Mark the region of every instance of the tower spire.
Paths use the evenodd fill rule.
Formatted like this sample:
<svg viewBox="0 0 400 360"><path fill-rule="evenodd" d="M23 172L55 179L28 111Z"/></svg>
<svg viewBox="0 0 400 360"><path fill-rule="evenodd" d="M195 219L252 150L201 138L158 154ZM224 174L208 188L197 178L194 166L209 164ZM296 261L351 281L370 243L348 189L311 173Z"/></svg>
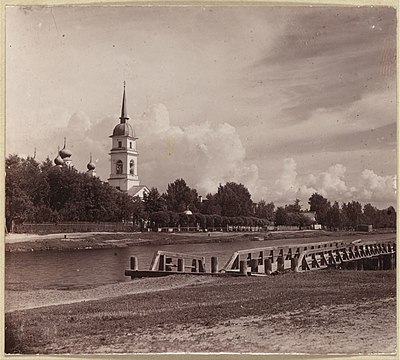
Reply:
<svg viewBox="0 0 400 360"><path fill-rule="evenodd" d="M127 115L126 103L125 88L126 84L124 80L124 87L122 103L121 114L120 118L121 122L121 123L125 123L127 119L128 121L129 119L129 117Z"/></svg>

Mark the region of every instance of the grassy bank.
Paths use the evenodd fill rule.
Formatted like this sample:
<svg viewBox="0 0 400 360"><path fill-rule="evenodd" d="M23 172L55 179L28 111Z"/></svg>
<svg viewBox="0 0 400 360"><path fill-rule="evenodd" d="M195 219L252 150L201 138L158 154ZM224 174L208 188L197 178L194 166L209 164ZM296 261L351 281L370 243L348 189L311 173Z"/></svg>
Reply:
<svg viewBox="0 0 400 360"><path fill-rule="evenodd" d="M141 293L65 305L54 306L14 312L6 314L6 351L12 353L54 353L167 352L187 351L192 352L266 352L351 353L394 352L396 342L395 271L343 271L333 270L310 273L290 273L283 276L238 278L216 278L212 282L202 283L200 279L194 284L174 289ZM158 279L147 279L156 288Z"/></svg>
<svg viewBox="0 0 400 360"><path fill-rule="evenodd" d="M131 246L148 245L188 244L195 243L236 242L254 240L261 240L260 246L269 246L264 244L264 241L283 239L318 238L326 238L356 236L361 237L376 236L379 232L370 233L362 232L337 232L319 231L294 231L272 232L243 233L227 232L199 233L156 233L152 232L136 233L101 233L59 234L54 234L50 237L42 236L38 235L34 237L30 236L28 241L12 241L12 237L6 239L5 250L9 252L24 251L67 250L108 248L114 248Z"/></svg>

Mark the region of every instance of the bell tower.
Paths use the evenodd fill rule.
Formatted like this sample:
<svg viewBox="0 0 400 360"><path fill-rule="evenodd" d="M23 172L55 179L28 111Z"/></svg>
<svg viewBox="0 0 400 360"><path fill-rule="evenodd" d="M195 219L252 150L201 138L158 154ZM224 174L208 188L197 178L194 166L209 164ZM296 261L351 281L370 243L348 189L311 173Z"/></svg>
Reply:
<svg viewBox="0 0 400 360"><path fill-rule="evenodd" d="M111 171L108 181L111 186L123 191L129 191L131 188L139 186L138 169L138 153L136 149L136 142L137 138L131 126L128 122L129 118L127 114L126 98L125 93L125 81L124 84L120 121L114 128L113 133L110 137L112 140L112 147L109 154L111 157Z"/></svg>

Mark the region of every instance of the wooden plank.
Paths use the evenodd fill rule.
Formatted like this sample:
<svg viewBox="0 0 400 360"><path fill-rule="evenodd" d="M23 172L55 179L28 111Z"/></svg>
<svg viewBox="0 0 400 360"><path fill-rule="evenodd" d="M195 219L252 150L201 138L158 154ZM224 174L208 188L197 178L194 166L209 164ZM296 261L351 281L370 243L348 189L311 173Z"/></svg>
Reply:
<svg viewBox="0 0 400 360"><path fill-rule="evenodd" d="M125 270L125 276L129 276L132 278L155 277L160 277L174 275L190 275L190 276L194 275L199 276L197 275L210 276L218 276L222 277L235 276L244 276L239 272L226 272L212 273L206 272L202 273L198 272L194 273L187 273L175 271L166 272L166 271L141 270L135 271L128 269L129 270Z"/></svg>

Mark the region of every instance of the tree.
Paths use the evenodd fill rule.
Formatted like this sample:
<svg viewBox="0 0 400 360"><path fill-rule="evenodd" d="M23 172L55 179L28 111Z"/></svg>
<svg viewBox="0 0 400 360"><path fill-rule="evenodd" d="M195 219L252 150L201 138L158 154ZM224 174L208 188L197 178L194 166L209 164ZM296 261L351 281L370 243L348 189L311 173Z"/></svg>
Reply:
<svg viewBox="0 0 400 360"><path fill-rule="evenodd" d="M186 184L185 180L181 178L176 180L172 183L168 184L167 190L164 196L168 210L177 212L181 212L185 211L189 207L193 211L197 210L196 206L198 202L198 195L197 190L191 188Z"/></svg>
<svg viewBox="0 0 400 360"><path fill-rule="evenodd" d="M267 203L263 200L261 200L256 204L255 209L255 216L259 218L266 219L272 222L273 222L274 218L274 214L275 206L273 202Z"/></svg>
<svg viewBox="0 0 400 360"><path fill-rule="evenodd" d="M340 209L339 205L337 201L335 201L333 205L329 207L326 217L326 224L331 230L334 229L340 229L341 227L341 222Z"/></svg>
<svg viewBox="0 0 400 360"><path fill-rule="evenodd" d="M362 214L362 208L361 204L357 201L353 201L348 203L343 203L342 208L342 213L344 218L346 222L346 227L349 228L356 229L360 222Z"/></svg>
<svg viewBox="0 0 400 360"><path fill-rule="evenodd" d="M319 224L326 225L326 219L327 213L330 207L330 202L325 198L321 195L317 193L313 193L310 198L308 202L310 206L310 211L315 211L316 213L316 220Z"/></svg>
<svg viewBox="0 0 400 360"><path fill-rule="evenodd" d="M165 199L162 197L157 188L153 187L152 187L149 192L148 194L144 194L143 200L144 206L145 211L149 213L157 212L166 210Z"/></svg>
<svg viewBox="0 0 400 360"><path fill-rule="evenodd" d="M362 218L362 222L366 224L372 224L374 228L377 228L378 226L377 222L378 218L378 209L370 204L370 203L364 205L363 210Z"/></svg>
<svg viewBox="0 0 400 360"><path fill-rule="evenodd" d="M247 216L252 214L253 204L250 193L247 188L243 185L232 182L229 182L224 185L220 185L218 188L218 192L215 196L215 202L220 206L222 215L231 217L238 216Z"/></svg>
<svg viewBox="0 0 400 360"><path fill-rule="evenodd" d="M210 193L206 195L206 199L201 203L197 206L200 208L200 212L204 214L213 215L221 215L221 206L218 204L216 196Z"/></svg>
<svg viewBox="0 0 400 360"><path fill-rule="evenodd" d="M284 207L278 207L275 213L275 222L274 220L275 225L288 225L288 214Z"/></svg>
<svg viewBox="0 0 400 360"><path fill-rule="evenodd" d="M167 227L169 224L170 219L168 211L158 211L150 214L150 219L153 223L155 227Z"/></svg>
<svg viewBox="0 0 400 360"><path fill-rule="evenodd" d="M300 200L298 199L296 199L293 204L287 205L286 204L285 208L288 213L300 213L301 209Z"/></svg>

